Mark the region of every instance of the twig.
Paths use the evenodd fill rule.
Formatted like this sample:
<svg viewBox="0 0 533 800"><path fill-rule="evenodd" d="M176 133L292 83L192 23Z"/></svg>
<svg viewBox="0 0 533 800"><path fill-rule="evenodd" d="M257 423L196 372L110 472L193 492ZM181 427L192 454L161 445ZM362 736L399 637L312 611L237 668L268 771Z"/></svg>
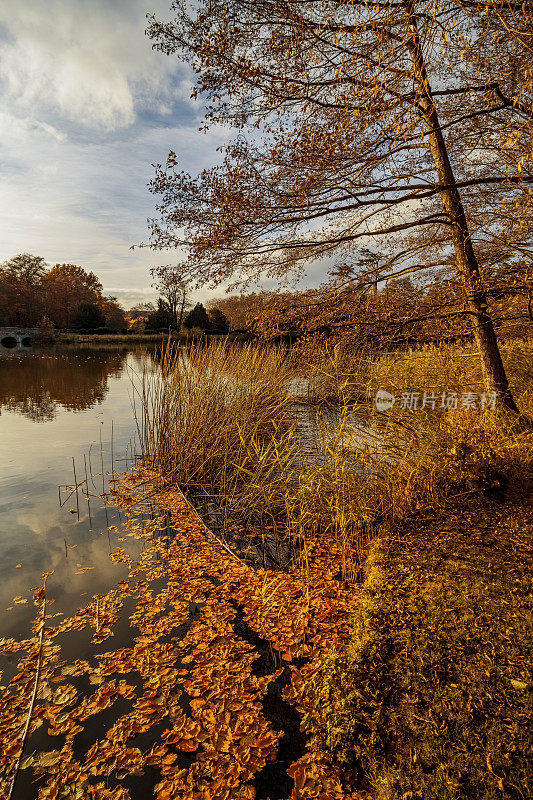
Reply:
<svg viewBox="0 0 533 800"><path fill-rule="evenodd" d="M92 523L91 511L90 500L90 492L88 482L87 463L87 459L85 453L84 454L85 477L86 493L87 494L88 510L90 527L91 531L93 526Z"/></svg>
<svg viewBox="0 0 533 800"><path fill-rule="evenodd" d="M175 486L174 490L178 492L186 504L190 511L191 511L201 524L202 528L218 542L226 551L230 555L238 562L246 565L244 561L235 554L231 549L223 540L216 536L214 532L205 524L198 512L188 500L184 493L179 487Z"/></svg>
<svg viewBox="0 0 533 800"><path fill-rule="evenodd" d="M97 596L96 599L96 632L98 635L100 626L99 621L99 596Z"/></svg>
<svg viewBox="0 0 533 800"><path fill-rule="evenodd" d="M111 465L112 477L114 478L115 473L114 468L114 427L113 420L111 420Z"/></svg>
<svg viewBox="0 0 533 800"><path fill-rule="evenodd" d="M41 668L42 654L46 612L46 585L48 574L46 574L43 581L43 600L41 610L41 624L39 636L39 645L37 659L37 665L33 690L23 733L21 745L18 757L15 766L14 774L9 789L7 800L11 799L24 751L28 731L38 689Z"/></svg>
<svg viewBox="0 0 533 800"><path fill-rule="evenodd" d="M75 460L73 456L72 460L73 466L74 479L76 496L76 498L77 518L80 519L79 506L79 502L78 485L75 464Z"/></svg>

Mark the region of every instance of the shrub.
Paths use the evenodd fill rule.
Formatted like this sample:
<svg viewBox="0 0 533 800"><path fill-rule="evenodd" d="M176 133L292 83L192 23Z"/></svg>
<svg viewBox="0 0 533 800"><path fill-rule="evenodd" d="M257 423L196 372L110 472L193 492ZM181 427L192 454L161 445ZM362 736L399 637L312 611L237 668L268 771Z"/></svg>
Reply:
<svg viewBox="0 0 533 800"><path fill-rule="evenodd" d="M105 318L103 312L97 304L85 302L79 304L72 314L71 319L71 324L74 329L84 329L91 332L98 328L105 328Z"/></svg>

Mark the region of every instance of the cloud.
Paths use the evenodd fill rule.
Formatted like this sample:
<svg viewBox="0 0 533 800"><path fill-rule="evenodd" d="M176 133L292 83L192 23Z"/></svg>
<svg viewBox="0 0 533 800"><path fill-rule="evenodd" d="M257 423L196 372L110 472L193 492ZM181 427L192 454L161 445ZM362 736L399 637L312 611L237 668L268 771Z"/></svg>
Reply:
<svg viewBox="0 0 533 800"><path fill-rule="evenodd" d="M41 255L50 263L73 262L97 272L105 288L121 286L138 301L151 283L149 267L174 262L180 254L129 249L147 237L146 219L154 215L155 200L146 187L153 174L152 163L165 160L170 147L186 153L184 167L193 170L204 168L223 137L217 130L207 136L198 132L201 105L190 100L190 72L176 60L153 50L145 33L145 0L26 0L4 0L0 7L0 221L0 262L16 253L28 251ZM147 8L163 17L168 14L169 0L151 0Z"/></svg>
<svg viewBox="0 0 533 800"><path fill-rule="evenodd" d="M33 123L36 127L40 128L54 138L59 142L65 141L67 137L66 134L58 130L53 126L47 123L37 120Z"/></svg>
<svg viewBox="0 0 533 800"><path fill-rule="evenodd" d="M17 0L3 0L0 10L0 25L3 32L0 54L0 79L4 86L4 96L15 109L25 113L36 105L56 112L65 119L87 128L111 130L133 124L137 105L150 106L157 97L155 106L160 112L169 113L171 107L168 100L177 66L175 62L153 51L144 31L145 0L112 1L100 0L28 0L24 4ZM186 86L189 82L187 70L180 67ZM160 1L155 4L168 11L168 5Z"/></svg>
<svg viewBox="0 0 533 800"><path fill-rule="evenodd" d="M178 262L183 255L177 250L154 252L149 249L129 249L148 237L147 218L155 216L156 199L146 187L153 175L152 163L164 162L170 148L180 154L180 167L193 174L221 159L217 149L228 137L228 130L214 127L206 134L198 131L203 110L202 103L190 100L191 70L176 59L153 50L145 32L147 10L168 19L170 0L24 0L1 0L0 5L0 181L0 262L22 251L42 255L49 264L71 262L97 272L107 294L117 295L126 306L152 296L150 267ZM219 295L221 290L194 292L193 300Z"/></svg>
<svg viewBox="0 0 533 800"><path fill-rule="evenodd" d="M155 197L148 192L147 185L153 174L152 162L164 160L170 146L187 154L183 165L193 172L205 166L205 161L226 135L220 130L207 135L199 133L195 124L187 120L163 127L157 125L133 126L125 136L90 139L63 138L52 135L43 127L0 116L1 140L4 164L0 197L0 214L2 234L0 238L0 262L19 252L31 252L43 256L48 263L65 262L76 263L97 273L107 293L115 295L117 286L134 293L132 304L153 292L145 290L151 285L149 267L176 262L182 256L177 250L154 252L147 248L131 250L131 246L147 238L147 218L154 215Z"/></svg>

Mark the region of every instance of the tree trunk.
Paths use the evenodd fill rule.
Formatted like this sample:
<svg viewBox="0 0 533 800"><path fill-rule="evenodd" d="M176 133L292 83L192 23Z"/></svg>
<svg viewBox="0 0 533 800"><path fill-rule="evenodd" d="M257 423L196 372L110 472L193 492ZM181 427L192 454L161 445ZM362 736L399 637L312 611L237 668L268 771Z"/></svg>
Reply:
<svg viewBox="0 0 533 800"><path fill-rule="evenodd" d="M455 179L431 90L423 56L412 0L405 0L404 4L408 28L407 46L413 62L413 74L421 107L428 130L430 150L434 161L440 184L444 187L440 192L450 225L456 258L456 266L464 287L468 309L472 323L475 340L479 350L485 387L492 392L496 392L504 406L513 411L518 411L510 390L491 317L488 312L487 298L480 273L479 266L472 244L463 204Z"/></svg>
<svg viewBox="0 0 533 800"><path fill-rule="evenodd" d="M179 319L177 323L177 328L178 334L181 329L186 302L186 296L185 289L183 289L182 294L180 306Z"/></svg>

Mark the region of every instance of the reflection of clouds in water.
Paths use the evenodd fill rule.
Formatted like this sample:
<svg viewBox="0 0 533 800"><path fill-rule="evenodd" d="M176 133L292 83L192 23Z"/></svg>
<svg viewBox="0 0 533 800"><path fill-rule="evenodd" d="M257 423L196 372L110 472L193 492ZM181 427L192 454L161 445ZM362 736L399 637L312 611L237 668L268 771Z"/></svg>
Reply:
<svg viewBox="0 0 533 800"><path fill-rule="evenodd" d="M39 514L37 509L24 509L22 513L14 517L11 536L3 536L2 544L4 553L13 565L10 570L2 570L2 580L0 586L0 613L3 619L2 636L25 629L29 635L29 622L34 617L35 609L32 604L32 588L40 585L42 571L54 571L48 582L48 596L56 601L50 608L51 613L63 612L69 615L86 603L93 594L105 592L125 575L124 565L114 564L109 557L109 550L125 544L117 541L119 534L110 534L109 540L106 530L88 531L88 518L72 526L65 519L69 511L54 512L45 508L48 527L43 530L43 511ZM12 611L4 613L17 595L28 598L28 604L13 607ZM79 565L95 568L80 575L75 575ZM65 553L65 539L67 543L67 557ZM21 568L13 567L20 562ZM82 596L82 592L89 592L86 596Z"/></svg>
<svg viewBox="0 0 533 800"><path fill-rule="evenodd" d="M119 375L123 370L127 353L118 351L100 350L79 350L70 352L47 354L39 353L2 360L1 364L0 403L8 409L19 413L35 421L53 420L56 415L58 407L80 411L103 402L107 391L109 377Z"/></svg>
<svg viewBox="0 0 533 800"><path fill-rule="evenodd" d="M44 350L40 357L28 354L21 365L22 358L0 360L0 403L8 397L19 407L5 409L0 418L0 543L2 555L0 562L0 636L28 636L35 611L31 589L40 585L42 571L55 570L49 581L49 595L56 599L49 613L63 612L69 615L88 602L93 594L106 592L124 576L124 566L111 563L109 551L123 545L134 554L139 552L140 543L128 537L127 543L117 541L121 534L117 508L108 507L109 524L120 528L107 534L105 514L100 497L91 498L92 531L89 523L88 504L80 491L80 520L68 510L77 506L74 495L59 508L58 485L73 485L72 458L76 463L79 480L84 474L84 459L92 451L92 468L96 487L89 486L96 496L101 490L100 438L102 442L105 473L111 470L111 423L114 423L114 468L124 469L128 465L120 459L135 430L130 400L131 388L130 371L142 372L143 364L152 360L140 353L135 356L125 350L78 350L67 354ZM5 612L17 594L27 598L29 602ZM23 413L31 397L37 405L37 415ZM52 420L44 415L47 400L52 400L54 411ZM75 575L79 564L95 568L80 575ZM96 405L95 397L103 398Z"/></svg>

